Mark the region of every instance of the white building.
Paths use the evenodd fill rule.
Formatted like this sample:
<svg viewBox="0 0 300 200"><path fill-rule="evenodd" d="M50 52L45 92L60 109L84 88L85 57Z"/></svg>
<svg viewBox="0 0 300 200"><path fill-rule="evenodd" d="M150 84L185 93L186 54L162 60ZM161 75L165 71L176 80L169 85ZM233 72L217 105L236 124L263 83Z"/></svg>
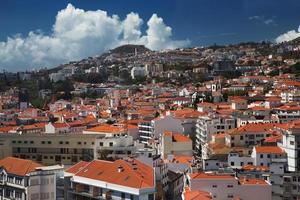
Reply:
<svg viewBox="0 0 300 200"><path fill-rule="evenodd" d="M300 100L300 91L295 89L293 90L289 90L281 92L280 97L281 95L281 100L283 103L294 102L299 102Z"/></svg>
<svg viewBox="0 0 300 200"><path fill-rule="evenodd" d="M145 77L146 75L146 71L144 67L133 67L131 70L131 77L132 79L136 79L138 77Z"/></svg>
<svg viewBox="0 0 300 200"><path fill-rule="evenodd" d="M32 161L28 160L11 157L6 157L0 161L0 198L6 200L10 199L21 200L31 200L48 199L50 200L63 199L63 190L57 190L57 186L61 186L59 180L62 175L63 176L63 166L54 166L44 167L41 165Z"/></svg>
<svg viewBox="0 0 300 200"><path fill-rule="evenodd" d="M137 160L117 160L113 162L99 160L95 160L91 162L80 162L67 170L64 177L66 188L66 195L65 199L71 200L76 199L90 198L99 199L113 199L136 200L155 200L155 175L153 167L151 167Z"/></svg>
<svg viewBox="0 0 300 200"><path fill-rule="evenodd" d="M184 128L182 125L182 121L170 115L166 116L162 116L154 119L150 121L145 121L138 124L139 130L139 139L142 143L147 144L150 139L154 139L154 138L158 139L161 135L163 133L166 131L178 132L180 133L184 132Z"/></svg>
<svg viewBox="0 0 300 200"><path fill-rule="evenodd" d="M197 122L196 127L196 148L199 148L202 144L206 144L212 140L212 135L215 133L221 133L234 128L236 127L235 120L235 119L230 116L214 115L211 115L207 116L200 116Z"/></svg>
<svg viewBox="0 0 300 200"><path fill-rule="evenodd" d="M266 200L272 200L271 189L271 184L266 181L259 179L236 178L235 176L223 174L223 175L219 174L205 173L194 173L189 175L190 186L191 190L199 190L204 191L210 193L214 200L231 200L235 198L239 198L245 200L261 199Z"/></svg>
<svg viewBox="0 0 300 200"><path fill-rule="evenodd" d="M176 133L168 131L165 131L161 137L160 150L160 152L159 152L163 158L167 158L167 156L171 154L174 155L190 155L190 157L193 153L192 145L192 141L189 137L184 135L180 133Z"/></svg>

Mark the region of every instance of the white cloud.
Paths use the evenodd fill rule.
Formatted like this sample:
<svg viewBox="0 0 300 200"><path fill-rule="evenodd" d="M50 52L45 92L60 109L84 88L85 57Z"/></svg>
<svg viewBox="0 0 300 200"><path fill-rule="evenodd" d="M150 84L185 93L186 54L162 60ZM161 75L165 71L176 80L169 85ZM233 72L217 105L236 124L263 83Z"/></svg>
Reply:
<svg viewBox="0 0 300 200"><path fill-rule="evenodd" d="M256 16L251 16L248 18L250 21L254 21L254 22L258 23L262 24L260 23L270 26L277 26L277 24L275 20L276 16L271 16L273 17L268 18L263 15L254 15Z"/></svg>
<svg viewBox="0 0 300 200"><path fill-rule="evenodd" d="M298 30L291 30L283 34L282 34L275 39L276 42L279 43L293 40L299 37L300 37L300 27L299 25Z"/></svg>
<svg viewBox="0 0 300 200"><path fill-rule="evenodd" d="M142 33L141 28L143 21L137 13L129 13L123 21L116 15L109 16L106 11L99 10L93 11L86 11L76 8L69 3L66 8L58 12L57 16L50 35L46 35L39 31L33 31L24 37L17 35L13 37L9 37L5 42L0 42L0 68L4 68L11 71L29 69L41 67L50 67L73 60L76 60L101 53L116 46L129 43L134 44L142 44L153 50L158 50L168 48L177 48L189 45L189 40L172 40L172 28L164 24L163 20L154 13L147 23L148 28L145 34Z"/></svg>

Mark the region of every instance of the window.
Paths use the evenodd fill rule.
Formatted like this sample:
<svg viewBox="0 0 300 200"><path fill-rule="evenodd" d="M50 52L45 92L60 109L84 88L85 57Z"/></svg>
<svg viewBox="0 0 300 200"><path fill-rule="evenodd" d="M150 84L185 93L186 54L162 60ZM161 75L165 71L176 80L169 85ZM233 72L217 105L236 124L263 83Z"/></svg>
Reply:
<svg viewBox="0 0 300 200"><path fill-rule="evenodd" d="M13 144L17 143L15 142L17 141L12 141Z"/></svg>
<svg viewBox="0 0 300 200"><path fill-rule="evenodd" d="M69 141L66 141L65 144L69 144Z"/></svg>
<svg viewBox="0 0 300 200"><path fill-rule="evenodd" d="M154 194L149 194L148 196L148 200L154 200Z"/></svg>
<svg viewBox="0 0 300 200"><path fill-rule="evenodd" d="M51 144L53 142L49 141L48 140L48 144Z"/></svg>
<svg viewBox="0 0 300 200"><path fill-rule="evenodd" d="M267 158L270 158L270 154L267 154Z"/></svg>
<svg viewBox="0 0 300 200"><path fill-rule="evenodd" d="M240 136L240 140L243 140L243 136Z"/></svg>
<svg viewBox="0 0 300 200"><path fill-rule="evenodd" d="M233 194L228 194L227 198L228 197L229 198L233 198L234 197Z"/></svg>
<svg viewBox="0 0 300 200"><path fill-rule="evenodd" d="M60 141L59 144L63 144L63 141Z"/></svg>
<svg viewBox="0 0 300 200"><path fill-rule="evenodd" d="M231 162L231 166L234 166L234 162Z"/></svg>
<svg viewBox="0 0 300 200"><path fill-rule="evenodd" d="M45 141L40 142L43 144L45 144Z"/></svg>
<svg viewBox="0 0 300 200"><path fill-rule="evenodd" d="M110 142L109 145L110 147L113 146L113 142Z"/></svg>
<svg viewBox="0 0 300 200"><path fill-rule="evenodd" d="M263 158L264 157L263 154L260 154L260 158Z"/></svg>
<svg viewBox="0 0 300 200"><path fill-rule="evenodd" d="M78 145L81 145L81 142L78 142Z"/></svg>
<svg viewBox="0 0 300 200"><path fill-rule="evenodd" d="M233 188L233 185L227 185L228 188Z"/></svg>
<svg viewBox="0 0 300 200"><path fill-rule="evenodd" d="M240 166L243 166L244 164L244 162L240 162Z"/></svg>
<svg viewBox="0 0 300 200"><path fill-rule="evenodd" d="M99 145L102 146L103 146L103 142L100 142Z"/></svg>
<svg viewBox="0 0 300 200"><path fill-rule="evenodd" d="M121 199L125 199L125 193L121 193Z"/></svg>
<svg viewBox="0 0 300 200"><path fill-rule="evenodd" d="M134 195L131 194L130 196L130 200L134 200Z"/></svg>
<svg viewBox="0 0 300 200"><path fill-rule="evenodd" d="M16 178L15 181L17 185L22 185L22 178Z"/></svg>
<svg viewBox="0 0 300 200"><path fill-rule="evenodd" d="M295 144L294 141L290 141L290 145L294 145Z"/></svg>
<svg viewBox="0 0 300 200"><path fill-rule="evenodd" d="M217 188L217 185L212 185L213 188Z"/></svg>

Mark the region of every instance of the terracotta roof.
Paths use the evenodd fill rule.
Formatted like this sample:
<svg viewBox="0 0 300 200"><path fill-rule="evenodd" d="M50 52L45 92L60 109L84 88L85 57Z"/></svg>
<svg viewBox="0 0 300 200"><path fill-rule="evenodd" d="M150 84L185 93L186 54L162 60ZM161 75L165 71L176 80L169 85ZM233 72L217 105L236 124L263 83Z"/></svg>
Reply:
<svg viewBox="0 0 300 200"><path fill-rule="evenodd" d="M274 123L252 123L233 129L229 130L228 133L230 135L238 134L258 132L266 132L273 128L276 124Z"/></svg>
<svg viewBox="0 0 300 200"><path fill-rule="evenodd" d="M190 188L185 188L184 195L184 199L187 200L210 200L212 199L212 195L211 197L210 193L204 191L196 190L190 190Z"/></svg>
<svg viewBox="0 0 300 200"><path fill-rule="evenodd" d="M0 133L7 133L12 130L16 128L16 126L3 126L5 127L0 127Z"/></svg>
<svg viewBox="0 0 300 200"><path fill-rule="evenodd" d="M172 161L174 163L180 163L189 164L189 165L193 164L194 160L194 157L193 156L181 155L174 155L174 157Z"/></svg>
<svg viewBox="0 0 300 200"><path fill-rule="evenodd" d="M165 131L164 134L166 136L172 137L173 141L176 142L191 142L191 139L187 136L184 135L180 133L174 133L170 131Z"/></svg>
<svg viewBox="0 0 300 200"><path fill-rule="evenodd" d="M52 123L52 125L56 128L65 128L70 126L66 123Z"/></svg>
<svg viewBox="0 0 300 200"><path fill-rule="evenodd" d="M33 171L38 167L40 167L43 165L34 162L30 160L21 159L12 157L7 157L1 160L0 161L0 166L4 168L8 173L13 174L20 176L24 176L29 173Z"/></svg>
<svg viewBox="0 0 300 200"><path fill-rule="evenodd" d="M242 170L247 171L269 171L269 167L265 166L260 166L248 165L244 165L242 168Z"/></svg>
<svg viewBox="0 0 300 200"><path fill-rule="evenodd" d="M278 154L283 154L284 152L280 147L276 146L255 146L255 149L257 153L263 153Z"/></svg>
<svg viewBox="0 0 300 200"><path fill-rule="evenodd" d="M117 160L113 162L100 160L96 160L89 162L80 162L67 170L67 172L74 174L76 176L97 180L119 185L135 188L150 188L154 187L154 172L153 168L137 160L132 160L128 161L122 160ZM120 171L117 170L120 169Z"/></svg>
<svg viewBox="0 0 300 200"><path fill-rule="evenodd" d="M231 175L224 175L209 173L194 173L190 174L191 179L205 179L224 180L224 179L227 180L235 179L235 176Z"/></svg>
<svg viewBox="0 0 300 200"><path fill-rule="evenodd" d="M250 178L243 178L242 176L239 180L239 182L243 185L269 185L269 183L264 180L260 179Z"/></svg>
<svg viewBox="0 0 300 200"><path fill-rule="evenodd" d="M104 124L101 124L101 125L88 129L85 131L94 132L110 133L118 134L119 133L124 133L125 129L120 127Z"/></svg>

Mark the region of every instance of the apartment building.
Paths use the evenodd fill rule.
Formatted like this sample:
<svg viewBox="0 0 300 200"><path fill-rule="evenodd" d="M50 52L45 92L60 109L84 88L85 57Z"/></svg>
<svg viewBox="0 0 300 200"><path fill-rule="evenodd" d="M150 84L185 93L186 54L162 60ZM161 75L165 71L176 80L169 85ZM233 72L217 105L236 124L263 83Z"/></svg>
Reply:
<svg viewBox="0 0 300 200"><path fill-rule="evenodd" d="M226 200L239 199L248 200L259 199L270 200L272 199L271 190L271 185L269 182L260 179L238 178L232 175L226 174L201 173L200 173L193 173L189 175L190 189L193 191L198 190L210 193L214 200Z"/></svg>
<svg viewBox="0 0 300 200"><path fill-rule="evenodd" d="M139 131L139 140L141 143L148 144L149 140L154 139L154 138L158 139L164 131L169 131L178 132L182 133L184 131L184 127L182 125L182 121L170 115L166 115L168 116L163 116L147 121L140 122L138 125Z"/></svg>
<svg viewBox="0 0 300 200"><path fill-rule="evenodd" d="M96 138L102 135L90 134L84 134L86 135L72 133L58 134L48 134L44 133L36 134L21 134L11 133L9 134L0 134L1 148L1 158L12 156L24 159L29 159L42 164L47 165L62 164L67 165L71 165L81 160L94 160L94 150L95 142Z"/></svg>
<svg viewBox="0 0 300 200"><path fill-rule="evenodd" d="M276 108L273 110L275 114L273 115L278 119L279 123L285 123L290 122L295 120L300 119L300 106L294 105L286 105Z"/></svg>
<svg viewBox="0 0 300 200"><path fill-rule="evenodd" d="M161 138L160 147L160 153L163 158L167 158L167 156L171 154L176 155L190 155L190 157L193 153L192 145L192 141L189 137L184 135L180 133L176 133L169 131L165 131L162 136Z"/></svg>
<svg viewBox="0 0 300 200"><path fill-rule="evenodd" d="M249 165L270 167L272 163L272 161L277 159L286 160L287 158L285 153L280 147L276 146L254 146L251 155L249 156L242 155L237 152L231 152L228 156L228 165L232 168L237 168L241 169L245 166Z"/></svg>
<svg viewBox="0 0 300 200"><path fill-rule="evenodd" d="M225 144L230 147L244 147L249 146L251 147L262 142L262 140L266 138L267 137L271 136L270 130L274 128L277 125L273 123L251 123L228 131L225 135Z"/></svg>
<svg viewBox="0 0 300 200"><path fill-rule="evenodd" d="M63 198L63 190L58 190L59 187L63 186L62 182L58 182L63 175L63 166L51 166L45 167L39 164L29 160L22 159L11 157L6 157L0 161L0 195L1 199L6 200L12 199L19 200L37 200L42 199L57 200L55 199L62 200Z"/></svg>
<svg viewBox="0 0 300 200"><path fill-rule="evenodd" d="M280 97L281 95L281 100L283 103L294 102L299 102L300 100L300 91L297 89L293 89L295 90L289 90L281 92Z"/></svg>
<svg viewBox="0 0 300 200"><path fill-rule="evenodd" d="M213 115L204 116L200 116L197 122L196 127L196 148L200 149L202 145L211 141L212 139L212 135L215 133L221 133L234 128L236 127L236 124L235 119L230 116L225 115L211 114Z"/></svg>
<svg viewBox="0 0 300 200"><path fill-rule="evenodd" d="M131 156L136 152L138 148L138 144L134 141L132 136L126 135L117 136L115 135L115 136L98 137L95 141L95 153L94 151L95 158L99 159L103 158L103 153L106 154L105 157L110 158L116 159L125 158L129 156ZM142 148L143 144L139 146Z"/></svg>
<svg viewBox="0 0 300 200"><path fill-rule="evenodd" d="M69 168L65 173L64 179L66 187L65 195L65 199L71 200L88 199L104 199L145 200L154 200L156 190L155 175L153 167L151 167L137 160L131 159L133 160L117 160L113 162L98 160L87 162L82 161Z"/></svg>
<svg viewBox="0 0 300 200"><path fill-rule="evenodd" d="M137 147L133 140L132 136L127 135L126 131L122 128L113 126L101 125L100 126L88 129L80 133L69 132L49 133L30 133L22 134L14 133L0 134L0 159L8 156L12 156L25 159L29 159L45 165L52 165L57 164L72 165L82 160L86 161L90 161L97 158L101 158L101 154L105 151L106 157L120 158L133 155L136 151Z"/></svg>

